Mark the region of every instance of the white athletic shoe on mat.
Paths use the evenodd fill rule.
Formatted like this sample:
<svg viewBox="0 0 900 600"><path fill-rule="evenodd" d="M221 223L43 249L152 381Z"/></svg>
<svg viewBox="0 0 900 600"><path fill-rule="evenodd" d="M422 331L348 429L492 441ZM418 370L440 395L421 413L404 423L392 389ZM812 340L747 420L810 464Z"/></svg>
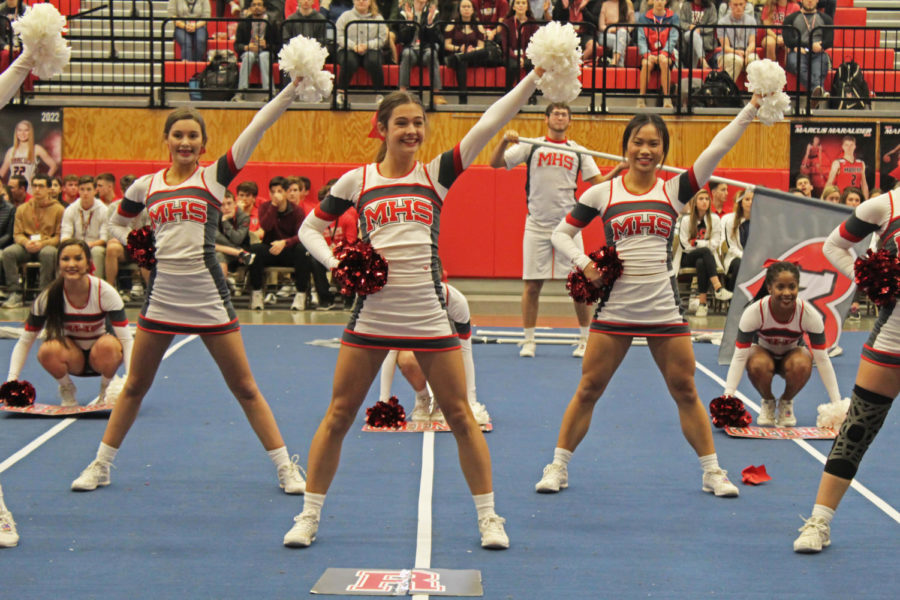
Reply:
<svg viewBox="0 0 900 600"><path fill-rule="evenodd" d="M799 530L800 534L794 542L793 547L794 551L800 553L818 553L825 547L830 546L830 525L824 521L821 517L811 517L805 521L804 524Z"/></svg>
<svg viewBox="0 0 900 600"><path fill-rule="evenodd" d="M111 464L102 462L98 460L94 460L86 469L82 471L78 478L72 482L71 487L72 491L90 491L94 490L99 486L107 486L111 484L110 470Z"/></svg>
<svg viewBox="0 0 900 600"><path fill-rule="evenodd" d="M509 539L504 528L505 519L495 514L478 520L478 524L481 537L481 547L489 549L505 549L509 548Z"/></svg>
<svg viewBox="0 0 900 600"><path fill-rule="evenodd" d="M58 391L61 402L61 406L68 407L77 406L78 404L76 397L76 387L73 382L68 384L60 384L58 387Z"/></svg>
<svg viewBox="0 0 900 600"><path fill-rule="evenodd" d="M490 421L490 416L485 406L481 403L473 400L469 405L477 424L480 425L487 425Z"/></svg>
<svg viewBox="0 0 900 600"><path fill-rule="evenodd" d="M720 468L718 469L704 472L702 480L702 491L712 493L719 497L735 497L739 496L739 490L727 477L727 472Z"/></svg>
<svg viewBox="0 0 900 600"><path fill-rule="evenodd" d="M315 540L319 522L318 516L312 511L303 511L294 518L294 524L290 530L286 533L283 539L283 544L288 547L308 547Z"/></svg>
<svg viewBox="0 0 900 600"><path fill-rule="evenodd" d="M440 423L445 423L445 418L440 408L436 402L435 402L430 415L430 421Z"/></svg>
<svg viewBox="0 0 900 600"><path fill-rule="evenodd" d="M774 426L776 423L776 403L775 399L761 399L760 406L760 412L757 418L757 425L767 427Z"/></svg>
<svg viewBox="0 0 900 600"><path fill-rule="evenodd" d="M522 343L519 355L521 357L534 357L536 353L536 343L533 341L526 341Z"/></svg>
<svg viewBox="0 0 900 600"><path fill-rule="evenodd" d="M287 285L282 285L276 293L276 296L280 298L287 298L296 293L296 287L292 284L285 284Z"/></svg>
<svg viewBox="0 0 900 600"><path fill-rule="evenodd" d="M277 473L279 484L286 494L290 494L295 495L304 494L306 483L301 471L302 470L299 464L299 455L292 455L291 462L278 468Z"/></svg>
<svg viewBox="0 0 900 600"><path fill-rule="evenodd" d="M733 296L733 292L729 291L724 286L716 290L714 294L715 298L720 301L724 302L730 300Z"/></svg>
<svg viewBox="0 0 900 600"><path fill-rule="evenodd" d="M797 425L797 420L793 410L793 401L782 399L778 401L776 422L779 427L793 427Z"/></svg>
<svg viewBox="0 0 900 600"><path fill-rule="evenodd" d="M264 298L262 290L251 290L250 306L250 310L263 310L264 306Z"/></svg>
<svg viewBox="0 0 900 600"><path fill-rule="evenodd" d="M581 338L572 353L572 356L578 358L583 358L585 354L586 349L587 339Z"/></svg>
<svg viewBox="0 0 900 600"><path fill-rule="evenodd" d="M15 547L18 544L19 536L16 529L16 525L11 513L8 511L4 510L0 512L0 547L7 548Z"/></svg>
<svg viewBox="0 0 900 600"><path fill-rule="evenodd" d="M698 318L704 318L708 316L708 304L699 304L694 312L694 316Z"/></svg>
<svg viewBox="0 0 900 600"><path fill-rule="evenodd" d="M416 422L429 422L431 419L431 397L420 399L416 398L413 410L410 416L411 421Z"/></svg>
<svg viewBox="0 0 900 600"><path fill-rule="evenodd" d="M295 294L290 310L295 311L302 311L306 309L306 293L300 292Z"/></svg>
<svg viewBox="0 0 900 600"><path fill-rule="evenodd" d="M556 493L568 487L568 480L567 467L553 463L551 463L544 467L542 479L535 485L535 490L540 493Z"/></svg>

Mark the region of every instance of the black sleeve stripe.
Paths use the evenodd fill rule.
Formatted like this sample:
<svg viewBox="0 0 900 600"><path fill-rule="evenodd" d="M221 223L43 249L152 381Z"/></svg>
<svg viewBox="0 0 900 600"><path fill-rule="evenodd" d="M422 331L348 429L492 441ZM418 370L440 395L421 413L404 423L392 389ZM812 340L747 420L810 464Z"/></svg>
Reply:
<svg viewBox="0 0 900 600"><path fill-rule="evenodd" d="M879 229L878 225L860 219L854 214L849 217L845 223L845 227L848 233L861 240L871 233Z"/></svg>
<svg viewBox="0 0 900 600"><path fill-rule="evenodd" d="M449 189L458 176L456 159L454 155L458 148L454 148L445 152L441 156L439 170L437 180L442 186Z"/></svg>
<svg viewBox="0 0 900 600"><path fill-rule="evenodd" d="M571 212L571 217L580 223L589 224L598 214L598 210L592 207L578 202Z"/></svg>

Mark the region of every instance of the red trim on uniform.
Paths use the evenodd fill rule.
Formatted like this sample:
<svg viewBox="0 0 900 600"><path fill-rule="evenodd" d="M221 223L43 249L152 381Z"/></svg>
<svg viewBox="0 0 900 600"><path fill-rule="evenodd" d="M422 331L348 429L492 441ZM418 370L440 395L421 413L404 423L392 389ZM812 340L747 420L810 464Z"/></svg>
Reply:
<svg viewBox="0 0 900 600"><path fill-rule="evenodd" d="M560 141L551 139L545 135L544 139L546 142L553 143L561 144L566 146L568 141L566 137L564 139Z"/></svg>
<svg viewBox="0 0 900 600"><path fill-rule="evenodd" d="M672 333L638 333L626 331L612 331L604 330L596 332L608 335L612 335L636 337L674 337L687 336L692 335L690 331L686 332ZM687 323L683 324L687 326Z"/></svg>
<svg viewBox="0 0 900 600"><path fill-rule="evenodd" d="M415 170L418 165L418 161L414 161L412 168L407 172L397 177L388 177L381 173L379 163L374 163L377 173L382 177L389 180L393 180L405 178L409 175ZM363 180L361 189L365 192L365 170L364 168L363 176Z"/></svg>
<svg viewBox="0 0 900 600"><path fill-rule="evenodd" d="M240 330L240 327L236 327L232 329L228 329L220 331L206 332L192 332L188 331L188 327L195 327L193 326L184 326L181 331L161 330L157 330L146 327L139 320L137 327L141 330L151 333L159 334L172 335L194 334L199 335L215 335L231 333Z"/></svg>
<svg viewBox="0 0 900 600"><path fill-rule="evenodd" d="M656 186L659 180L659 177L657 177L653 184L645 193L641 194L636 194L629 190L623 176L621 182L623 187L630 195L638 197L648 195Z"/></svg>
<svg viewBox="0 0 900 600"><path fill-rule="evenodd" d="M580 229L585 227L588 223L580 221L574 218L570 213L565 217L565 221L569 224Z"/></svg>
<svg viewBox="0 0 900 600"><path fill-rule="evenodd" d="M462 163L461 150L460 146L461 142L455 145L453 150L454 168L457 175L461 174L465 169Z"/></svg>
<svg viewBox="0 0 900 600"><path fill-rule="evenodd" d="M858 237L852 234L846 229L846 221L841 223L839 227L839 233L842 238L852 242L856 243L862 240L862 237Z"/></svg>
<svg viewBox="0 0 900 600"><path fill-rule="evenodd" d="M810 348L816 350L825 350L828 348L827 343L825 343L818 345L814 344L810 341Z"/></svg>
<svg viewBox="0 0 900 600"><path fill-rule="evenodd" d="M591 323L606 324L616 326L630 327L635 328L647 328L670 327L688 325L686 321L670 323L665 323L645 324L604 321L597 319L593 319Z"/></svg>
<svg viewBox="0 0 900 600"><path fill-rule="evenodd" d="M225 156L227 165L232 175L236 175L239 173L240 169L236 164L234 160L233 153L230 147Z"/></svg>
<svg viewBox="0 0 900 600"><path fill-rule="evenodd" d="M417 348L410 351L419 352L442 352L461 349L460 345L450 347L432 348ZM383 350L388 349L383 345L370 345L356 344L341 340L341 344L353 347L365 349ZM402 350L409 350L407 347Z"/></svg>
<svg viewBox="0 0 900 600"><path fill-rule="evenodd" d="M314 215L319 218L326 221L335 221L339 216L328 213L321 209L319 204L314 210Z"/></svg>
<svg viewBox="0 0 900 600"><path fill-rule="evenodd" d="M691 166L687 171L689 179L690 184L692 189L692 194L698 192L701 187L698 181L697 181L693 166Z"/></svg>
<svg viewBox="0 0 900 600"><path fill-rule="evenodd" d="M355 336L372 338L373 339L388 339L411 340L437 340L448 339L459 336L457 334L453 334L442 336L413 337L407 336L392 336L376 334L371 334L358 332L345 328L345 332Z"/></svg>
<svg viewBox="0 0 900 600"><path fill-rule="evenodd" d="M124 217L129 218L133 218L139 215L141 211L133 213L126 212L123 208L123 202L120 203L117 209L117 214Z"/></svg>
<svg viewBox="0 0 900 600"><path fill-rule="evenodd" d="M466 340L470 339L472 335L471 331L470 331L466 334L457 334L460 339L462 340Z"/></svg>
<svg viewBox="0 0 900 600"><path fill-rule="evenodd" d="M238 321L237 317L236 317L230 321L214 325L198 325L163 321L149 318L141 314L141 320L162 325L168 325L178 327L187 327L193 329L211 329L215 328L226 327Z"/></svg>
<svg viewBox="0 0 900 600"><path fill-rule="evenodd" d="M85 308L89 305L90 299L90 288L89 293L85 302L82 306L76 306L70 299L65 286L63 286L63 291L65 298L66 302L72 306L76 310L80 310Z"/></svg>
<svg viewBox="0 0 900 600"><path fill-rule="evenodd" d="M112 326L115 327L126 327L130 324L129 323L128 319L124 319L126 320L120 322L112 321L111 322Z"/></svg>
<svg viewBox="0 0 900 600"><path fill-rule="evenodd" d="M868 344L864 344L864 348L876 353L888 356L896 357L900 360L900 353L894 353L882 350L877 350Z"/></svg>
<svg viewBox="0 0 900 600"><path fill-rule="evenodd" d="M38 332L42 330L43 329L42 325L41 327L36 327L32 325L30 325L26 322L24 329L27 331L34 332Z"/></svg>
<svg viewBox="0 0 900 600"><path fill-rule="evenodd" d="M736 342L735 344L736 348L742 349L746 349L751 347L752 343L750 342Z"/></svg>

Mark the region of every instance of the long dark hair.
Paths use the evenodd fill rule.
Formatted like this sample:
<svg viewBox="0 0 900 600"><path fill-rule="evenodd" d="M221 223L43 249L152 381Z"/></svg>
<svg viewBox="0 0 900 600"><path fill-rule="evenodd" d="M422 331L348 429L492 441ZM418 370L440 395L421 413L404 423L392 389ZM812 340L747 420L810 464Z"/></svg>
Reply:
<svg viewBox="0 0 900 600"><path fill-rule="evenodd" d="M747 194L748 193L753 193L746 190L744 190L738 194L734 203L733 210L734 216L732 226L732 235L737 237L741 223L750 219L750 215L744 213L743 201Z"/></svg>
<svg viewBox="0 0 900 600"><path fill-rule="evenodd" d="M798 266L792 262L782 261L777 261L767 267L765 278L762 285L752 300L751 303L763 298L769 294L768 288L775 280L781 272L787 271L794 275L799 285L800 279L800 271Z"/></svg>
<svg viewBox="0 0 900 600"><path fill-rule="evenodd" d="M59 258L67 247L72 246L80 247L85 256L89 274L93 269L93 265L89 246L81 239L70 238L60 243L57 256L57 276L42 293L46 296L46 307L45 312L46 318L45 327L47 339L59 341L67 346L67 340L64 327L65 301L64 294L64 278L59 271Z"/></svg>
<svg viewBox="0 0 900 600"><path fill-rule="evenodd" d="M670 140L669 133L666 125L662 118L655 114L647 113L636 114L629 122L623 134L622 143L622 153L625 157L629 141L636 131L640 130L644 126L649 124L655 127L663 142L663 157L661 163L664 163L668 152Z"/></svg>
<svg viewBox="0 0 900 600"><path fill-rule="evenodd" d="M387 130L389 121L394 109L399 106L407 104L416 104L422 111L425 116L425 110L421 101L416 95L404 90L398 90L387 95L379 105L376 115L376 120ZM376 162L380 163L384 160L387 150L387 142L383 140L376 156Z"/></svg>

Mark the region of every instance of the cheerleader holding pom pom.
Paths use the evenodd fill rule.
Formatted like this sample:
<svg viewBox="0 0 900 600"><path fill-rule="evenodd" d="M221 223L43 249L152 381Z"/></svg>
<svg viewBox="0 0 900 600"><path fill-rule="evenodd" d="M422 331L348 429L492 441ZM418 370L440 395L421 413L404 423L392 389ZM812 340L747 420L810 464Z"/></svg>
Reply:
<svg viewBox="0 0 900 600"><path fill-rule="evenodd" d="M316 41L301 35L297 35L279 51L279 64L282 70L289 75L291 81L301 80L297 88L297 98L303 102L318 102L331 95L333 84L333 73L322 70L328 54L326 49Z"/></svg>

